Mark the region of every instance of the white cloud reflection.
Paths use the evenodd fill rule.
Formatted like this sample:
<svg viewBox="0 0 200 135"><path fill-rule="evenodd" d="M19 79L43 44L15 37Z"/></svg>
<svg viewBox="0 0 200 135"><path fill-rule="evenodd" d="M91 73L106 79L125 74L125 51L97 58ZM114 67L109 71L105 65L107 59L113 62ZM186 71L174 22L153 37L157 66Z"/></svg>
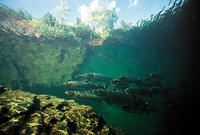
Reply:
<svg viewBox="0 0 200 135"><path fill-rule="evenodd" d="M89 6L83 5L80 6L78 10L80 12L81 16L81 21L85 23L87 23L87 19L88 20L90 16L90 12L95 9L100 7L105 8L109 10L113 10L115 8L117 13L118 11L119 13L119 8L116 8L116 1L111 1L111 2L108 0L92 0L92 1Z"/></svg>

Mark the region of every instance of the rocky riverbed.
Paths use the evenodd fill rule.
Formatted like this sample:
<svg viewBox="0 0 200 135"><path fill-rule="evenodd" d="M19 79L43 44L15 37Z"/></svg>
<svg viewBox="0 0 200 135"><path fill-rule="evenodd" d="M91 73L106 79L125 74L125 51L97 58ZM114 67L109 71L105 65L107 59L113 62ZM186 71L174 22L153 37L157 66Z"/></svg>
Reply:
<svg viewBox="0 0 200 135"><path fill-rule="evenodd" d="M10 90L0 85L0 134L2 135L27 134L58 135L117 135L124 135L125 133L121 128L115 127L107 125L103 118L98 113L94 112L90 106L81 105L77 104L74 100L67 100L55 97L55 96L42 95L38 95L20 90Z"/></svg>

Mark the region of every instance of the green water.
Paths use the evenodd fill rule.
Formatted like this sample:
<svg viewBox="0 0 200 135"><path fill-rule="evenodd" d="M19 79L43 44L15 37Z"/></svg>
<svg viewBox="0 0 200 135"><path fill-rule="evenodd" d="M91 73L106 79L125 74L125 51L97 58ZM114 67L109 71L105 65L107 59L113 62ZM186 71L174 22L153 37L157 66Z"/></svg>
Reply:
<svg viewBox="0 0 200 135"><path fill-rule="evenodd" d="M103 115L103 117L106 121L108 123L112 125L117 125L122 128L126 130L130 135L135 134L142 134L140 135L152 134L156 132L160 121L160 115L158 114L152 114L148 115L144 114L140 114L140 115L128 113L122 110L121 109L121 108L114 106L109 106L109 105L105 103L100 106L99 114L100 113L104 114Z"/></svg>
<svg viewBox="0 0 200 135"><path fill-rule="evenodd" d="M109 37L104 42L101 46L90 46L83 41L71 43L71 39L65 42L65 38L61 43L58 38L57 40L41 41L33 42L34 44L28 43L28 38L22 42L16 40L17 44L8 41L11 39L2 40L8 36L3 37L1 42L5 45L5 50L0 50L3 55L0 62L3 66L0 67L0 72L5 75L1 79L6 83L11 82L9 86L13 85L12 88L21 89L38 94L46 94L68 99L64 93L67 88L62 84L64 81L75 80L74 76L77 74L88 73L101 73L116 79L120 76L128 76L134 78L145 78L152 72L163 76L165 84L179 86L181 82L191 80L193 79L191 72L194 69L198 69L195 64L193 64L195 54L191 53L197 51L190 46L197 42L192 42L198 40L200 35L195 35L190 34L195 30L192 27L194 23L190 17L194 15L191 13L186 17L184 17L190 8L184 7L178 7L167 11L153 20L145 21L143 25L131 28L130 30L125 31L121 29L116 29L111 32ZM152 135L160 132L158 131L163 128L163 120L167 119L166 115L161 111L157 113L143 114L136 114L126 112L116 105L110 105L104 102L99 103L95 101L91 102L75 101L81 104L92 106L96 112L100 113L106 121L107 124L118 126L127 131L129 135ZM160 106L168 99L166 97L158 95L151 98L152 102ZM24 48L28 48L33 46L33 52L31 48L29 53L26 49L27 55L21 55ZM36 83L30 87L26 85L30 82L34 82L34 78ZM19 59L15 59L15 56L9 56L13 54L18 54L20 55ZM36 67L32 66L32 61L29 60L34 58ZM16 50L21 50L17 53L13 52L13 48ZM42 43L45 44L43 48L39 48ZM78 44L78 46L69 48L68 45L73 46ZM40 64L45 61L43 60L46 59L46 65ZM20 86L12 84L20 84L20 83L25 85ZM173 116L172 119L169 123L168 126L173 122ZM23 49L16 49L19 45ZM171 92L176 96L178 92ZM30 69L25 68L28 64ZM60 63L57 62L57 58L59 58ZM183 23L186 19L188 23ZM9 62L11 66L8 69ZM181 111L174 116L179 115ZM18 36L14 37L9 37L12 39ZM26 75L30 73L30 77ZM6 52L6 49L10 51ZM33 70L34 72L29 72ZM42 85L40 84L46 82Z"/></svg>
<svg viewBox="0 0 200 135"><path fill-rule="evenodd" d="M164 35L155 35L159 33L155 33L151 38L150 42L143 40L135 38L135 42L145 45L143 47L139 47L132 43L129 38L128 43L123 43L119 40L113 43L111 38L104 42L103 46L90 46L87 52L87 56L84 62L81 67L76 74L88 73L92 72L97 73L101 73L109 76L113 78L117 78L120 76L128 76L134 78L143 78L147 77L151 72L156 73L162 75L167 83L178 83L181 79L185 72L181 72L187 70L181 68L185 63L180 59L176 57L177 53L170 53L173 49L166 44L176 42L169 39L165 39ZM101 114L108 124L116 125L127 131L129 135L139 134L140 135L151 135L158 132L161 127L162 120L164 116L161 112L157 113L143 114L136 114L128 113L124 111L118 106L113 105L109 105L104 102L100 104L98 103L85 103L92 106L95 110ZM152 97L152 101L156 104L161 104L168 99L162 96L158 96L156 97ZM159 47L160 43L164 46ZM149 49L145 48L147 47L152 47ZM158 36L160 37L158 40Z"/></svg>
<svg viewBox="0 0 200 135"><path fill-rule="evenodd" d="M82 67L79 71L80 73L84 73L93 72L102 73L114 78L116 78L123 75L125 76L138 77L144 77L151 71L153 71L151 69L146 67L134 56L136 52L130 45L119 44L114 46L106 45L98 47L92 47L90 51L88 52L89 56L86 59ZM138 133L142 135L151 134L155 132L156 131L156 127L158 127L160 120L160 115L158 114L152 114L148 115L144 114L140 115L128 113L124 111L119 107L114 105L107 105L109 104L103 102L103 103L99 104L95 104L95 103L88 105L92 105L95 110L101 114L108 124L115 125L116 125L122 128L127 131L130 135L134 134L138 134Z"/></svg>

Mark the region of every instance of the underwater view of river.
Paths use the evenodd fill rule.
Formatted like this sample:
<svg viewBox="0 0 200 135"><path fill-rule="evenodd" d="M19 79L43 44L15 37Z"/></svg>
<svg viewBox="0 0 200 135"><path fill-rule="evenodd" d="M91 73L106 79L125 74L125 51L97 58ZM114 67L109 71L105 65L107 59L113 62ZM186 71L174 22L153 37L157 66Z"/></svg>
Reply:
<svg viewBox="0 0 200 135"><path fill-rule="evenodd" d="M195 125L197 96L196 92L199 88L198 63L199 56L198 47L200 37L198 29L200 22L199 7L198 0L152 0L148 2L144 0L112 0L89 0L84 2L80 0L63 0L46 3L46 0L35 3L32 3L33 7L38 4L39 12L31 8L30 4L23 0L9 1L1 0L0 5L0 135L33 134L54 135L168 135L185 133L192 134L197 130ZM46 13L41 16L36 16L42 12L45 4L49 5L44 9ZM76 19L72 24L71 19ZM80 15L77 16L79 10Z"/></svg>

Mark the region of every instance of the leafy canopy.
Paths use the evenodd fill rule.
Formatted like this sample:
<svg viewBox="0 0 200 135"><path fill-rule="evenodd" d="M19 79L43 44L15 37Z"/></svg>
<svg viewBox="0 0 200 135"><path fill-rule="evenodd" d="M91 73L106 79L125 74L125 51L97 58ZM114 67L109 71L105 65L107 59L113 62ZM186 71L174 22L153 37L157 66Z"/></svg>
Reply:
<svg viewBox="0 0 200 135"><path fill-rule="evenodd" d="M52 13L55 17L57 21L61 24L66 23L68 15L69 15L70 11L70 9L67 3L67 0L60 0L60 5L58 5L54 10L53 8Z"/></svg>

